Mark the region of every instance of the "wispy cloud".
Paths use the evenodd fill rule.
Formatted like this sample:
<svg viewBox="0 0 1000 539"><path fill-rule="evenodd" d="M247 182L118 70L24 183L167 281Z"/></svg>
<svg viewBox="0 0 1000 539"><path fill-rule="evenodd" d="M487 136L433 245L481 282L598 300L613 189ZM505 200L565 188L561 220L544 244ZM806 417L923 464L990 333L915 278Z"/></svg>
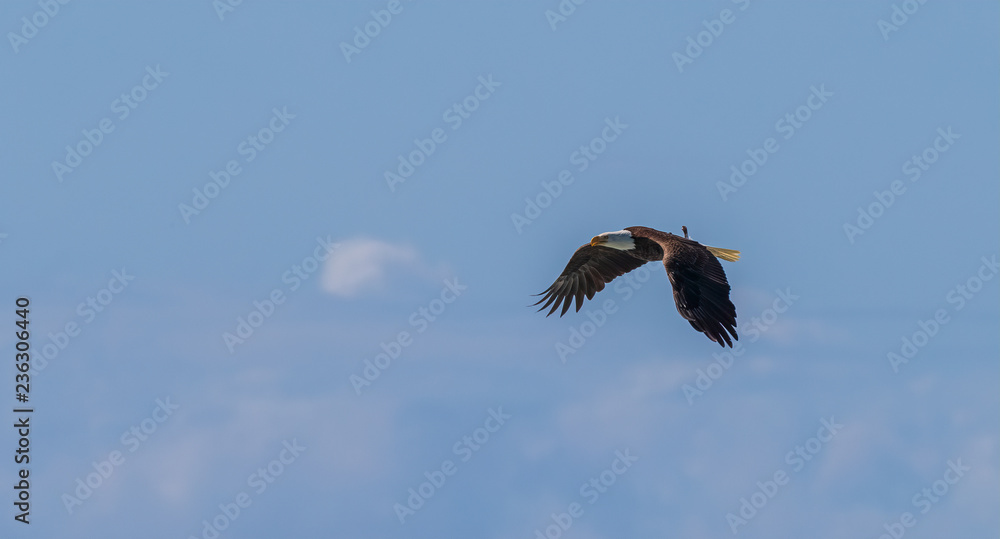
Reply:
<svg viewBox="0 0 1000 539"><path fill-rule="evenodd" d="M232 466L237 489L246 487L243 483L256 468L272 459L284 439L297 439L317 455L327 456L314 461L309 453L308 466L314 476L327 478L330 484L353 485L385 482L393 469L384 464L392 459L389 446L397 405L393 399L370 399L361 406L351 393L306 396L273 394L261 395L262 388L276 383L282 377L277 371L256 369L238 377L254 389L253 394L237 386L224 387L214 396L184 396L188 410L179 411L177 424L184 427L164 431L162 441L142 453L137 452L128 478L153 490L162 502L176 506L188 504L203 512L214 509L221 492L230 495L225 489L207 491L201 482L211 469ZM210 417L194 418L194 410L214 410ZM125 492L139 487L124 485ZM316 430L315 425L325 425L324 429ZM341 433L345 439L331 433Z"/></svg>
<svg viewBox="0 0 1000 539"><path fill-rule="evenodd" d="M392 268L409 268L419 273L424 273L417 251L411 246L394 244L372 239L358 238L341 242L340 246L328 259L323 270L322 283L323 289L332 294L344 297L353 297L366 293L380 290L386 285L387 275Z"/></svg>

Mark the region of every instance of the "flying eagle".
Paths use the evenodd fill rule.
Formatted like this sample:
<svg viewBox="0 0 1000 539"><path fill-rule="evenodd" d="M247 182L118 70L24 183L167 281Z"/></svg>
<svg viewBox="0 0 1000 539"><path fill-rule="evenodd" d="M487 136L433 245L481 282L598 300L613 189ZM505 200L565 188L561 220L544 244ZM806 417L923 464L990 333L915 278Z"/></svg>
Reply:
<svg viewBox="0 0 1000 539"><path fill-rule="evenodd" d="M652 261L662 261L673 289L673 295L678 312L697 330L722 346L732 346L730 335L737 341L735 307L729 298L730 287L722 267L716 257L732 262L739 259L739 251L706 246L688 237L687 228L682 226L683 237L649 228L636 226L619 231L602 233L575 251L564 270L551 286L539 295L544 295L535 305L543 304L538 311L551 307L546 317L562 306L560 316L565 314L576 298L576 312L580 310L585 296L589 300L615 278Z"/></svg>

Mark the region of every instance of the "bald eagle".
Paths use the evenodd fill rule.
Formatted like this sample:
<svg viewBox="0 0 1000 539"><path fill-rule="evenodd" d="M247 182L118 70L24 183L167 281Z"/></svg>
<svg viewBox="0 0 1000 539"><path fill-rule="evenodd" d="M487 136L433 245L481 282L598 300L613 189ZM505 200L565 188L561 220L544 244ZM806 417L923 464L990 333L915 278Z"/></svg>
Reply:
<svg viewBox="0 0 1000 539"><path fill-rule="evenodd" d="M637 226L600 234L576 251L563 271L551 286L539 295L544 295L535 305L543 304L538 311L551 307L546 317L562 306L560 317L566 313L575 299L577 313L582 306L584 297L590 299L615 278L652 261L662 261L673 289L673 295L678 312L696 330L703 333L714 342L732 347L732 339L738 340L735 307L729 298L730 286L718 258L732 262L739 259L739 251L706 246L688 237L687 228L682 226L683 237L649 228Z"/></svg>

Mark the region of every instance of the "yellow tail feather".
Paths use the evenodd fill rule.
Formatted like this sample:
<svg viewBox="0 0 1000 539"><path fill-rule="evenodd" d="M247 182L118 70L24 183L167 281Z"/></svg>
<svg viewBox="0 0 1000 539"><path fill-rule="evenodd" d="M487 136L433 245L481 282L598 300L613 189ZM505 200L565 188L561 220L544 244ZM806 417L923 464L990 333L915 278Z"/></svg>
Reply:
<svg viewBox="0 0 1000 539"><path fill-rule="evenodd" d="M736 250L728 249L706 246L707 249L715 256L720 259L732 262L738 261L740 257L740 251Z"/></svg>

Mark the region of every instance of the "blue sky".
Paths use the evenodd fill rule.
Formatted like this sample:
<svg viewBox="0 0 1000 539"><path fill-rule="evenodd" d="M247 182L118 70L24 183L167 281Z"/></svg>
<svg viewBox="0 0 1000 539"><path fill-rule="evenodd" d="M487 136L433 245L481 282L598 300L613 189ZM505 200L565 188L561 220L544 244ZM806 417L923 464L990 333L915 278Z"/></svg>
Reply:
<svg viewBox="0 0 1000 539"><path fill-rule="evenodd" d="M843 537L994 537L999 527L998 369L998 6L992 2L570 2L265 2L91 3L4 2L0 231L6 325L14 326L16 298L30 298L30 515L27 527L9 502L0 529L4 537ZM742 250L740 262L724 263L739 316L740 346L727 354L677 316L664 270L653 263L608 286L580 312L549 319L527 307L591 236L635 224L677 233L683 224L702 243ZM0 429L8 501L15 499L17 428ZM14 368L7 367L4 399L14 408ZM9 330L0 341L12 356L17 336Z"/></svg>

